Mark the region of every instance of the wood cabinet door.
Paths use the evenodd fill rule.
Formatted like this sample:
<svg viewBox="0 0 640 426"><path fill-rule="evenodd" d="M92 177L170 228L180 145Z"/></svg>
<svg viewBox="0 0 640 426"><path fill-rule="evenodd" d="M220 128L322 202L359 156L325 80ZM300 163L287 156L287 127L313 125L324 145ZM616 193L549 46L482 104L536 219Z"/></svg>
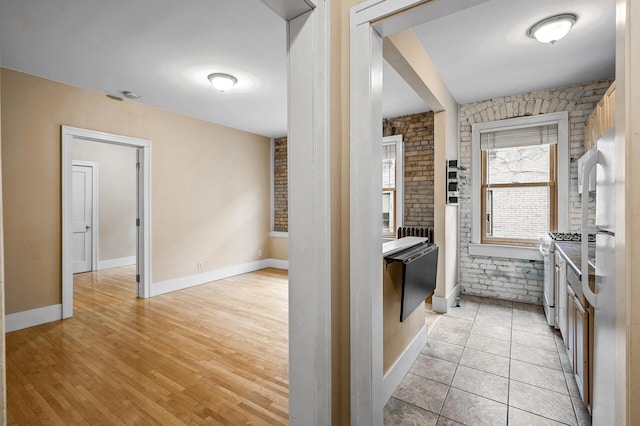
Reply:
<svg viewBox="0 0 640 426"><path fill-rule="evenodd" d="M589 140L589 149L595 148L596 141L599 139L600 133L600 124L598 108L596 107L593 111L589 117L591 134Z"/></svg>
<svg viewBox="0 0 640 426"><path fill-rule="evenodd" d="M605 96L599 102L596 108L598 125L599 131L596 140L600 138L608 129L608 114L607 105L605 101Z"/></svg>
<svg viewBox="0 0 640 426"><path fill-rule="evenodd" d="M588 311L583 308L579 301L575 298L574 303L575 351L575 362L573 367L576 380L580 394L586 407L589 403L588 365L589 353L589 316Z"/></svg>
<svg viewBox="0 0 640 426"><path fill-rule="evenodd" d="M567 290L566 267L566 261L556 253L556 263L555 280L557 293L555 304L556 304L557 316L558 319L557 324L566 347L568 347L567 318Z"/></svg>
<svg viewBox="0 0 640 426"><path fill-rule="evenodd" d="M614 82L607 91L605 95L605 102L607 110L607 123L608 125L607 130L615 126L615 101L616 87Z"/></svg>
<svg viewBox="0 0 640 426"><path fill-rule="evenodd" d="M566 341L568 357L573 371L575 372L575 366L576 362L575 357L576 352L575 349L575 303L576 299L575 294L570 285L567 285L567 304L566 311L567 325L566 323L567 330Z"/></svg>

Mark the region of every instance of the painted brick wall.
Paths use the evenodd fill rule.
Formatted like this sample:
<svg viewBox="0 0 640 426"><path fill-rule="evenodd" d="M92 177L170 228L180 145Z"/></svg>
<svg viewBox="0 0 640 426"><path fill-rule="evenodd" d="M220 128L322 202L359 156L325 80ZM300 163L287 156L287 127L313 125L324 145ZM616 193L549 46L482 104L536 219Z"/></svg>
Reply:
<svg viewBox="0 0 640 426"><path fill-rule="evenodd" d="M460 106L460 162L468 169L461 175L460 190L460 280L462 291L466 293L541 304L543 295L543 263L512 259L496 258L469 255L468 246L471 236L471 124L554 112L569 111L570 173L570 203L569 212L570 230L577 233L580 229L580 201L577 191L577 160L584 152L583 144L584 122L611 83L610 79L505 97Z"/></svg>
<svg viewBox="0 0 640 426"><path fill-rule="evenodd" d="M427 112L383 120L383 136L402 135L404 148L404 167L405 171L404 188L405 195L404 226L414 226L425 227L434 225L433 213L434 209L434 175L433 171L434 139L433 133L434 117L433 112Z"/></svg>
<svg viewBox="0 0 640 426"><path fill-rule="evenodd" d="M288 181L287 158L287 137L274 139L274 231L288 232Z"/></svg>

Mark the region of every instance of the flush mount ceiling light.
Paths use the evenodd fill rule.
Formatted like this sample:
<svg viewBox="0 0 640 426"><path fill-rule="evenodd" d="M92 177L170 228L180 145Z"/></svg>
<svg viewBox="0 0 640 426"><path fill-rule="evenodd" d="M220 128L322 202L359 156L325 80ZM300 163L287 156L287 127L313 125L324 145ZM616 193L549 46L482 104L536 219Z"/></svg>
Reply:
<svg viewBox="0 0 640 426"><path fill-rule="evenodd" d="M553 44L565 36L576 22L577 20L577 16L573 14L562 14L550 17L536 23L527 31L527 36L534 38L540 42L545 43Z"/></svg>
<svg viewBox="0 0 640 426"><path fill-rule="evenodd" d="M139 94L129 91L123 91L122 93L124 97L125 97L129 99L139 99L141 96Z"/></svg>
<svg viewBox="0 0 640 426"><path fill-rule="evenodd" d="M237 82L237 78L232 75L223 73L213 73L208 76L208 80L210 81L214 88L222 92L224 92L232 88Z"/></svg>

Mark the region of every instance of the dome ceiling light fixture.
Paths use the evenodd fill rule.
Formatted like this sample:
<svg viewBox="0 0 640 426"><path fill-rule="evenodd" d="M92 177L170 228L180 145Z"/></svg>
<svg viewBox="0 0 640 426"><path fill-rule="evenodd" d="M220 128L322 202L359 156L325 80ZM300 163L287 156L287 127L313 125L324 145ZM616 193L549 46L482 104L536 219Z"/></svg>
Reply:
<svg viewBox="0 0 640 426"><path fill-rule="evenodd" d="M215 88L221 92L227 91L233 87L238 81L236 77L232 75L224 73L212 73L207 77L213 86Z"/></svg>
<svg viewBox="0 0 640 426"><path fill-rule="evenodd" d="M546 43L553 44L568 34L569 31L576 22L577 20L577 16L573 14L562 14L558 15L552 16L538 22L529 28L527 32L527 36L534 38L542 43Z"/></svg>
<svg viewBox="0 0 640 426"><path fill-rule="evenodd" d="M122 93L124 97L125 97L129 99L137 99L141 98L141 95L138 94L131 91L123 91Z"/></svg>

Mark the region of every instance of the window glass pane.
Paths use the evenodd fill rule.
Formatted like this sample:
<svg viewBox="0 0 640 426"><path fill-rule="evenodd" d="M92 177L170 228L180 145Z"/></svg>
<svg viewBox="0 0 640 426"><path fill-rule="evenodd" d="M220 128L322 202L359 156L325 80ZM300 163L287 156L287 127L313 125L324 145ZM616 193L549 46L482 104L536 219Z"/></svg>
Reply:
<svg viewBox="0 0 640 426"><path fill-rule="evenodd" d="M383 191L382 198L383 206L382 204L383 226L383 233L388 234L395 234L395 191Z"/></svg>
<svg viewBox="0 0 640 426"><path fill-rule="evenodd" d="M550 145L534 145L536 146L514 147L487 150L487 184L544 182L549 181L549 153ZM495 205L499 205L496 201Z"/></svg>
<svg viewBox="0 0 640 426"><path fill-rule="evenodd" d="M387 144L382 146L382 156L383 168L382 172L383 178L383 188L395 188L396 186L395 182L396 172L395 165L396 167L396 148L395 144Z"/></svg>
<svg viewBox="0 0 640 426"><path fill-rule="evenodd" d="M549 230L549 187L511 187L509 188L492 188L487 191L487 198L491 200L492 209L487 208L487 236L498 238L521 239L537 239Z"/></svg>

